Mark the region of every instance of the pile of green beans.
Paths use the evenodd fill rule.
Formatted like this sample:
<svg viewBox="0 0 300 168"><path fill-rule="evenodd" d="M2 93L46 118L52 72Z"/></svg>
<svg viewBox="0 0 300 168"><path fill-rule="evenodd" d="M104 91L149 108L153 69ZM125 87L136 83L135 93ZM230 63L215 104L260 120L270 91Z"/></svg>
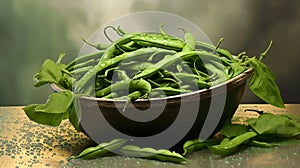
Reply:
<svg viewBox="0 0 300 168"><path fill-rule="evenodd" d="M102 44L94 44L83 39L86 43L100 51L87 55L78 57L67 65L65 69L72 74L72 78L68 82L73 81L73 91L78 94L84 94L100 98L121 99L126 99L131 100L163 97L181 94L191 92L202 89L206 89L210 87L221 83L245 71L247 67L243 62L242 56L238 57L233 56L226 50L219 48L220 43L216 46L204 42L196 41L192 33L188 32L183 29L184 37L183 39L166 34L160 26L160 33L142 32L130 32L119 27L108 26L104 29L104 33L108 39L112 42L110 45ZM106 32L109 28L113 30L121 37L113 42Z"/></svg>

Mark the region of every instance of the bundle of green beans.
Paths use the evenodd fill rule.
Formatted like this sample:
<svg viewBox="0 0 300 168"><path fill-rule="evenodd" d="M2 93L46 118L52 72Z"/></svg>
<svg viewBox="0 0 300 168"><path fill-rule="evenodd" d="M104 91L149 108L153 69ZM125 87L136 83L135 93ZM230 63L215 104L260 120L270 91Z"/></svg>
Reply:
<svg viewBox="0 0 300 168"><path fill-rule="evenodd" d="M111 99L124 99L128 102L140 99L158 98L192 92L197 90L210 88L210 87L224 82L242 73L249 68L253 68L254 72L249 82L249 87L251 91L264 101L272 105L279 107L284 107L280 92L275 82L275 78L270 68L261 61L265 57L271 46L272 42L264 52L260 54L259 58L253 57L249 57L243 52L234 56L228 51L219 47L223 39L220 40L217 46L195 40L193 35L183 29L184 39L166 34L163 30L161 25L159 33L139 32L129 32L118 27L109 26L104 29L104 33L111 42L111 44L93 44L83 39L85 42L98 50L90 54L79 56L67 64L61 63L65 53L60 54L57 61L46 59L38 73L34 75L34 86L38 87L46 84L53 83L61 87L63 91L51 94L45 104L32 104L25 107L24 110L29 118L38 123L49 125L59 125L63 119L69 119L75 128L79 130L79 119L74 106L81 95ZM110 29L114 30L120 37L116 40L111 40L106 31ZM124 111L127 104L125 104Z"/></svg>
<svg viewBox="0 0 300 168"><path fill-rule="evenodd" d="M74 86L74 92L80 94L91 95L101 98L109 98L134 100L140 98L148 98L168 96L191 92L196 90L208 88L232 78L246 70L249 66L243 63L243 56L237 57L232 56L229 52L204 42L196 41L192 34L183 30L184 34L184 40L164 33L161 27L160 33L127 32L119 27L115 28L110 26L105 29L112 28L121 37L117 40L113 41L111 45L97 44L92 44L84 39L85 42L99 50L99 52L86 56L80 57L68 64L65 70L72 75L75 81ZM71 84L61 84L61 85L70 89Z"/></svg>

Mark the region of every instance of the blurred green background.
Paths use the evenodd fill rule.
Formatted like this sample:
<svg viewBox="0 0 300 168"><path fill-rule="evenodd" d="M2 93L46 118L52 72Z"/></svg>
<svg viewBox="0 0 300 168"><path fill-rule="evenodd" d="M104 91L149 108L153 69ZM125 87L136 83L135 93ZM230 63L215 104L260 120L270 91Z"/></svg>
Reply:
<svg viewBox="0 0 300 168"><path fill-rule="evenodd" d="M274 43L265 61L273 70L276 76L276 80L281 90L283 99L287 103L300 103L299 89L300 49L299 43L300 37L300 1L296 0L229 0L225 1L221 0L210 1L206 0L126 0L27 0L0 0L0 54L1 58L0 65L0 105L25 105L31 103L40 103L45 101L51 91L49 87L34 88L32 78L46 58L56 59L60 52L65 52L70 59L75 58L83 44L80 37L89 37L97 28L115 18L138 11L155 10L173 13L184 17L198 25L208 36L216 44L221 37L226 38L221 47L227 48L235 54L246 50L249 55L259 55L267 46L271 39ZM261 101L246 89L242 103L260 103Z"/></svg>

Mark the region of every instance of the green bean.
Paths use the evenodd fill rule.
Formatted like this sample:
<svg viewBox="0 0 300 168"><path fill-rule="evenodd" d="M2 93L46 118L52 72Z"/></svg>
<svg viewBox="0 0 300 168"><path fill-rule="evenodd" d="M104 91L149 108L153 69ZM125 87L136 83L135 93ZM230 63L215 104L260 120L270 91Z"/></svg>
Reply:
<svg viewBox="0 0 300 168"><path fill-rule="evenodd" d="M192 152L193 151L202 150L200 149L207 148L208 146L215 145L221 141L217 139L209 139L203 140L199 139L195 139L195 140L185 142L183 146L184 153L182 154L185 155Z"/></svg>
<svg viewBox="0 0 300 168"><path fill-rule="evenodd" d="M181 89L177 89L170 87L160 87L152 89L152 91L162 91L167 95L174 95L183 93L187 93L191 92L191 90Z"/></svg>
<svg viewBox="0 0 300 168"><path fill-rule="evenodd" d="M178 72L182 72L183 70L182 65L178 64L176 66Z"/></svg>
<svg viewBox="0 0 300 168"><path fill-rule="evenodd" d="M147 80L152 86L157 87L161 87L161 85L156 82L152 81L154 80L148 79Z"/></svg>
<svg viewBox="0 0 300 168"><path fill-rule="evenodd" d="M135 100L140 98L143 94L142 92L137 90L138 91L131 92L133 93L127 94L129 95L125 97L127 97L127 100L122 110L124 112L125 112L128 105L130 101Z"/></svg>
<svg viewBox="0 0 300 168"><path fill-rule="evenodd" d="M152 66L147 68L140 73L136 75L133 79L144 78L146 78L152 75L164 67L173 63L178 59L188 54L194 54L194 52L186 51L188 52L181 52L169 57L166 57L157 63L152 67Z"/></svg>
<svg viewBox="0 0 300 168"><path fill-rule="evenodd" d="M60 53L58 58L56 62L57 65L60 65L62 61L62 59L67 55L64 53Z"/></svg>
<svg viewBox="0 0 300 168"><path fill-rule="evenodd" d="M196 79L196 80L199 79L199 76L194 74L184 73L173 73L174 76L182 81L192 81Z"/></svg>
<svg viewBox="0 0 300 168"><path fill-rule="evenodd" d="M73 156L68 158L67 160L76 159L92 159L99 156L102 156L118 148L119 148L126 143L126 140L122 139L115 139L110 142L106 143L102 143L95 147L90 147L84 150L77 156Z"/></svg>
<svg viewBox="0 0 300 168"><path fill-rule="evenodd" d="M111 81L107 81L107 79L105 78L101 78L97 77L95 83L95 88L96 92L98 90L100 90L110 85L111 85Z"/></svg>
<svg viewBox="0 0 300 168"><path fill-rule="evenodd" d="M125 35L125 34L129 33L129 32L123 29L119 26L118 25L117 30L121 36Z"/></svg>
<svg viewBox="0 0 300 168"><path fill-rule="evenodd" d="M116 70L116 72L118 76L118 80L130 80L130 79L126 73L126 71L122 70Z"/></svg>
<svg viewBox="0 0 300 168"><path fill-rule="evenodd" d="M186 31L185 29L181 28L179 28L183 30L185 34L184 36L185 40L185 44L183 48L182 47L182 51L191 51L195 50L195 39L192 33Z"/></svg>
<svg viewBox="0 0 300 168"><path fill-rule="evenodd" d="M171 36L163 34L147 33L140 33L130 39L139 45L143 47L156 47L173 50L177 51L181 51L185 44L181 39Z"/></svg>
<svg viewBox="0 0 300 168"><path fill-rule="evenodd" d="M226 82L227 76L227 75L224 70L225 69L219 69L215 67L215 66L210 63L206 63L208 64L205 64L205 66L210 73L211 74L216 73L217 77L216 75L216 79L213 79L211 76L210 80L213 86L214 85L224 82L225 80Z"/></svg>
<svg viewBox="0 0 300 168"><path fill-rule="evenodd" d="M98 75L96 76L101 78L104 77L104 78L108 76L108 73L111 71L113 71L119 68L117 67L114 67L106 69L103 75Z"/></svg>
<svg viewBox="0 0 300 168"><path fill-rule="evenodd" d="M221 141L219 145L225 145L230 142L231 139L226 137L227 138L225 138Z"/></svg>
<svg viewBox="0 0 300 168"><path fill-rule="evenodd" d="M133 62L129 63L131 64L127 63L123 63L122 65L122 63L119 65L120 69L129 70L134 70L138 71L143 70L150 66L151 66L155 65L149 62L143 62L135 61Z"/></svg>
<svg viewBox="0 0 300 168"><path fill-rule="evenodd" d="M203 80L207 80L209 79L209 75L206 73L204 73L207 72L207 68L206 70L204 63L203 65L202 59L201 61L200 58L199 59L195 59L194 61L193 68L195 69L191 69L197 74L199 79L201 78ZM199 67L204 68L205 68L205 71L205 72L199 71L201 70L198 70ZM201 63L197 63L199 64L196 63L200 60Z"/></svg>
<svg viewBox="0 0 300 168"><path fill-rule="evenodd" d="M138 46L134 41L131 41L123 45L119 46L123 51L127 51L128 52L129 51L133 51L139 48L142 48Z"/></svg>
<svg viewBox="0 0 300 168"><path fill-rule="evenodd" d="M197 85L199 89L211 87L209 86L212 86L201 77L198 76L194 74L182 73L174 73L174 77L175 76L179 79L185 83L192 83Z"/></svg>
<svg viewBox="0 0 300 168"><path fill-rule="evenodd" d="M159 28L160 34L164 35L168 35L163 31L163 27L166 25L162 24L161 24Z"/></svg>
<svg viewBox="0 0 300 168"><path fill-rule="evenodd" d="M70 76L72 76L72 73L64 68L61 68L61 72L64 74L66 74Z"/></svg>
<svg viewBox="0 0 300 168"><path fill-rule="evenodd" d="M216 47L208 43L204 42L196 41L195 46L195 50L203 50L214 53L215 54L220 54L218 55L223 56L227 59L232 61L235 60L230 52L227 50Z"/></svg>
<svg viewBox="0 0 300 168"><path fill-rule="evenodd" d="M96 91L95 95L97 96L95 97L101 97L105 96L109 94L113 91L115 92L118 91L126 89L130 88L129 87L129 85L131 81L129 80L126 80L122 81L115 83L100 90Z"/></svg>
<svg viewBox="0 0 300 168"><path fill-rule="evenodd" d="M172 51L161 49L153 47L149 47L151 48L142 48L131 52L127 52L115 57L114 58L109 60L103 61L100 64L98 68L98 72L102 70L104 67L108 67L108 66L116 64L122 61L124 62L132 60L135 60L139 58L140 57L147 56L151 55L150 56L154 53L159 52L168 52L173 53Z"/></svg>
<svg viewBox="0 0 300 168"><path fill-rule="evenodd" d="M218 145L211 146L209 147L212 152L219 155L228 155L236 151L238 147L238 146L256 136L257 136L257 133L255 132L250 131L243 134L232 139L222 143Z"/></svg>
<svg viewBox="0 0 300 168"><path fill-rule="evenodd" d="M134 157L138 157L152 159L156 159L162 161L172 162L177 163L181 163L185 161L187 161L183 156L173 151L173 152L163 149L158 150L151 148L141 148L137 146L129 145L125 145L127 146L123 146L120 150L124 155Z"/></svg>
<svg viewBox="0 0 300 168"><path fill-rule="evenodd" d="M143 93L148 93L146 94L150 93L150 92L152 88L150 83L143 79L139 79L137 80L133 80L131 81L129 86L130 92L132 92L136 90L138 90L142 92Z"/></svg>
<svg viewBox="0 0 300 168"><path fill-rule="evenodd" d="M96 75L96 74L109 67L113 65L117 64L122 61L133 59L140 57L147 56L150 54L152 54L159 51L165 51L167 50L156 48L143 48L130 52L124 53L111 59L104 60L100 61L97 65L92 68L79 80L75 83L75 92L83 92L84 95L83 87Z"/></svg>
<svg viewBox="0 0 300 168"><path fill-rule="evenodd" d="M81 75L85 73L91 69L92 68L94 67L92 66L88 66L84 67L81 68L77 69L76 69L70 72L72 73L72 74L76 76Z"/></svg>
<svg viewBox="0 0 300 168"><path fill-rule="evenodd" d="M149 67L144 70L140 73L133 77L135 78L132 79L145 78L146 78L152 75L158 71L158 70L163 69L171 65L176 61L180 59L184 60L193 57L198 56L202 59L204 59L211 60L209 59L216 60L220 60L220 58L216 57L214 54L206 52L207 51L185 51L177 53L176 54L171 56L167 55L169 57L166 57L157 63L152 67Z"/></svg>
<svg viewBox="0 0 300 168"><path fill-rule="evenodd" d="M217 48L218 50L221 44L224 40L224 38L220 38L214 50L215 51L217 51Z"/></svg>
<svg viewBox="0 0 300 168"><path fill-rule="evenodd" d="M114 55L114 53L116 49L117 48L115 47L120 48L119 46L121 46L133 40L130 40L137 35L135 34L126 34L124 35L120 38L112 43L105 51L102 57L101 56L101 61L104 61L113 57Z"/></svg>
<svg viewBox="0 0 300 168"><path fill-rule="evenodd" d="M129 84L129 89L130 95L129 93L126 97L127 100L124 106L122 111L124 112L125 111L127 106L130 101L135 100L143 96L147 98L151 90L151 84L143 79L138 79L140 80L131 80Z"/></svg>
<svg viewBox="0 0 300 168"><path fill-rule="evenodd" d="M238 75L246 70L246 67L245 66L241 66L239 62L234 62L236 63L230 63L232 64L228 67L228 71L230 72L227 73L228 75L227 79L230 79Z"/></svg>
<svg viewBox="0 0 300 168"><path fill-rule="evenodd" d="M89 54L77 57L68 64L65 68L65 69L69 70L73 70L73 66L77 63L79 63L92 59L99 59L104 53L104 51L100 51L96 52Z"/></svg>
<svg viewBox="0 0 300 168"><path fill-rule="evenodd" d="M174 86L174 82L172 86L172 83L168 82L160 83L158 83L150 79L147 79L147 81L154 87L152 88L163 87L169 87L167 86L174 87L178 87L178 84L176 84Z"/></svg>
<svg viewBox="0 0 300 168"><path fill-rule="evenodd" d="M129 93L133 92L137 90L144 94L148 94L151 90L151 84L143 79L138 79L140 80L125 80L117 82L111 85L106 87L106 88L96 91L96 97L101 97L105 96L109 94L113 91L115 92L128 89L129 87Z"/></svg>
<svg viewBox="0 0 300 168"><path fill-rule="evenodd" d="M267 48L264 52L260 54L259 61L263 61L261 60L266 56L270 49L272 45L273 41L270 41L270 42Z"/></svg>
<svg viewBox="0 0 300 168"><path fill-rule="evenodd" d="M84 62L80 63L76 63L73 67L72 70L70 70L71 73L73 69L74 70L88 66L89 66L96 62L96 60L95 59L91 59L89 60L88 60Z"/></svg>
<svg viewBox="0 0 300 168"><path fill-rule="evenodd" d="M176 79L173 78L163 77L161 78L159 78L154 81L157 82L163 82L164 83L165 82L173 83L177 83L181 82L176 80Z"/></svg>
<svg viewBox="0 0 300 168"><path fill-rule="evenodd" d="M164 92L159 90L153 90L153 88L149 95L149 98L159 98L166 97L166 95L164 95Z"/></svg>
<svg viewBox="0 0 300 168"><path fill-rule="evenodd" d="M204 50L208 52L215 52L215 46L211 44L204 42L196 41L195 44L195 50Z"/></svg>
<svg viewBox="0 0 300 168"><path fill-rule="evenodd" d="M88 41L84 38L82 37L81 39L87 44L99 50L103 50L107 49L109 45L98 43L99 44L94 44Z"/></svg>
<svg viewBox="0 0 300 168"><path fill-rule="evenodd" d="M112 99L113 98L117 98L118 96L119 95L115 92L112 92L107 95L102 97L103 98Z"/></svg>

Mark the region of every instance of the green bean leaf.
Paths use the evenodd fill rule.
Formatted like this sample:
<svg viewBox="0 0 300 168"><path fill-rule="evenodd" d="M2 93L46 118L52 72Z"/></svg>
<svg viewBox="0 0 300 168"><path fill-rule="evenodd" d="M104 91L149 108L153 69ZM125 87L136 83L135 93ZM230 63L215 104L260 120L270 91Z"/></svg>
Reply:
<svg viewBox="0 0 300 168"><path fill-rule="evenodd" d="M191 140L184 143L183 148L184 152L183 155L185 155L194 151L200 150L208 147L209 146L218 144L221 141L218 139L211 138L211 139L202 140L200 139Z"/></svg>
<svg viewBox="0 0 300 168"><path fill-rule="evenodd" d="M52 93L49 97L46 103L41 105L37 106L35 110L38 112L53 113L57 113L57 114L66 112L72 103L73 101L73 94L71 91L67 90L56 93Z"/></svg>
<svg viewBox="0 0 300 168"><path fill-rule="evenodd" d="M256 59L252 59L249 64L255 69L249 83L249 87L252 92L260 98L266 102L272 105L277 107L284 108L285 106L283 101L281 97L280 91L276 83L275 84L275 79L274 75L269 67L260 61Z"/></svg>
<svg viewBox="0 0 300 168"><path fill-rule="evenodd" d="M300 135L300 123L286 115L276 115L269 113L265 113L263 114L262 114L256 119L247 120L246 122L250 125L250 127L260 134L274 134L278 137L293 137L299 135Z"/></svg>
<svg viewBox="0 0 300 168"><path fill-rule="evenodd" d="M63 92L56 93L52 93L45 104L35 104L29 105L23 108L23 109L30 120L42 124L54 126L58 126L65 117L63 116L68 115L69 111L69 107L71 106L73 99L73 95L71 91L61 91Z"/></svg>
<svg viewBox="0 0 300 168"><path fill-rule="evenodd" d="M91 147L87 148L80 153L80 154L76 156L72 156L67 159L67 160L76 159L94 159L94 158L103 156L113 151L114 150L119 148L126 143L126 140L122 139L115 139L107 143L101 143L98 145L94 147Z"/></svg>
<svg viewBox="0 0 300 168"><path fill-rule="evenodd" d="M173 152L171 151L162 149L158 150L151 148L142 148L135 146L131 145L127 145L123 147L120 150L124 155L134 157L138 157L150 159L156 159L162 161L168 162L181 163L185 161L187 161L183 156L173 151Z"/></svg>
<svg viewBox="0 0 300 168"><path fill-rule="evenodd" d="M34 86L37 87L41 86L48 83L54 83L59 84L59 83L63 76L61 69L61 66L56 64L55 62L49 59L46 59L43 64L41 68L38 73L34 75Z"/></svg>
<svg viewBox="0 0 300 168"><path fill-rule="evenodd" d="M64 114L64 113L53 114L49 113L37 112L35 109L41 104L32 104L23 108L28 118L33 121L37 123L47 125L56 126L60 125L61 121L63 120Z"/></svg>
<svg viewBox="0 0 300 168"><path fill-rule="evenodd" d="M247 126L239 124L228 124L224 125L224 126L221 131L223 135L227 137L228 138L232 138L243 134L247 132L248 132L249 128Z"/></svg>

